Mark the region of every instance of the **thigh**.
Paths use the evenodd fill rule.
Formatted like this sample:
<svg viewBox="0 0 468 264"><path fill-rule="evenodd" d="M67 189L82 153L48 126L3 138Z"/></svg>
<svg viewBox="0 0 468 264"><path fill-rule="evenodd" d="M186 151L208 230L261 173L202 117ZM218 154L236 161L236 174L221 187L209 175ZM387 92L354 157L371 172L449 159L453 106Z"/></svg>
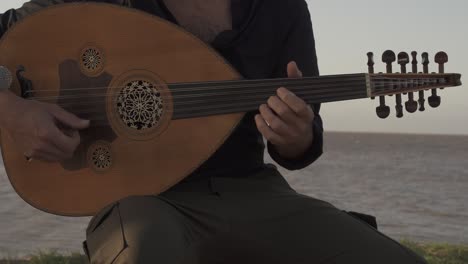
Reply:
<svg viewBox="0 0 468 264"><path fill-rule="evenodd" d="M411 251L367 224L325 202L295 193L287 193L272 195L245 194L239 199L244 200L244 206L237 211L237 215L243 215L234 225L236 229L235 233L250 237L266 245L276 254L289 258L289 263L308 263L312 261L320 263L425 263L425 261ZM244 199L250 196L248 202Z"/></svg>
<svg viewBox="0 0 468 264"><path fill-rule="evenodd" d="M178 210L165 200L155 196L141 196L126 198L105 208L92 219L87 230L87 238L86 242L91 263L177 263L180 257L187 247L189 240L187 235L189 226Z"/></svg>

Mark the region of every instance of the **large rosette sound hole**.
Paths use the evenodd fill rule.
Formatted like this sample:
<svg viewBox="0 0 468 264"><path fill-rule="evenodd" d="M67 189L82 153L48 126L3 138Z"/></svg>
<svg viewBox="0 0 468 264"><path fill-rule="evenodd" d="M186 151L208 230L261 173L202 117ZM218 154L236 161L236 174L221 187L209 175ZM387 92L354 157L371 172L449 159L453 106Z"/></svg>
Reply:
<svg viewBox="0 0 468 264"><path fill-rule="evenodd" d="M161 120L164 110L164 101L160 92L156 89L155 85L147 81L141 80L135 80L126 84L124 88L120 91L116 102L118 112L123 123L129 127L140 131L150 129L157 126Z"/></svg>

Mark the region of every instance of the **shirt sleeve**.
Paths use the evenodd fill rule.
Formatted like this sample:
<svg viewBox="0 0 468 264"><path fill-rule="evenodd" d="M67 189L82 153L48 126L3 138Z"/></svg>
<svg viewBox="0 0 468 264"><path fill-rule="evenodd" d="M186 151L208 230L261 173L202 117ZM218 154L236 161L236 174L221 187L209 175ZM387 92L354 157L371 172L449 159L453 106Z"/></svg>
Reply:
<svg viewBox="0 0 468 264"><path fill-rule="evenodd" d="M293 1L299 3L292 8L290 13L294 15L294 22L290 24L287 37L279 57L279 61L276 70L276 77L287 77L286 66L291 61L295 61L302 72L304 77L318 76L319 72L315 46L315 42L311 19L307 4L304 0ZM280 156L280 155L273 145L269 141L267 145L268 151L272 159L281 166L289 170L297 170L302 169L308 166L318 159L323 154L323 122L320 114L320 104L314 104L312 107L315 114L315 118L312 124L314 136L313 142L309 149L300 157L295 159L286 159Z"/></svg>
<svg viewBox="0 0 468 264"><path fill-rule="evenodd" d="M44 8L53 5L67 2L67 0L32 0L27 2L21 7L17 9L9 9L4 13L0 15L0 37L15 23L26 16Z"/></svg>

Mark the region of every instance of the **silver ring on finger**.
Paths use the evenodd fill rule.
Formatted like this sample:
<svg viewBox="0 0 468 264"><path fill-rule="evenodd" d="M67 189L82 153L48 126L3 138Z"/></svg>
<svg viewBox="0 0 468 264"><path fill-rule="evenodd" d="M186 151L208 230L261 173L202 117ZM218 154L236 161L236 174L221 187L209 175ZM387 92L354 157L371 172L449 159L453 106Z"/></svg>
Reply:
<svg viewBox="0 0 468 264"><path fill-rule="evenodd" d="M24 156L27 162L31 162L33 159L33 158L26 154L24 154Z"/></svg>

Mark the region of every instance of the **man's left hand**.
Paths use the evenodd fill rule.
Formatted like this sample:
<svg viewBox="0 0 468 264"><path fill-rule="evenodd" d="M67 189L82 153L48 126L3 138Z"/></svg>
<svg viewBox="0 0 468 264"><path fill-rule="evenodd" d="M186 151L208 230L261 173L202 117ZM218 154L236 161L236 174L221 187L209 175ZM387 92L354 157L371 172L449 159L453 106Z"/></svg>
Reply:
<svg viewBox="0 0 468 264"><path fill-rule="evenodd" d="M313 134L312 123L314 119L314 113L311 107L303 100L298 97L293 93L282 86L277 90L277 94L269 98L266 104L259 106L260 114L256 115L255 119L257 127L260 132L268 141L274 145L281 157L288 159L292 159L300 157L311 145L313 141ZM290 62L287 66L288 78L301 78L302 74L295 62Z"/></svg>

